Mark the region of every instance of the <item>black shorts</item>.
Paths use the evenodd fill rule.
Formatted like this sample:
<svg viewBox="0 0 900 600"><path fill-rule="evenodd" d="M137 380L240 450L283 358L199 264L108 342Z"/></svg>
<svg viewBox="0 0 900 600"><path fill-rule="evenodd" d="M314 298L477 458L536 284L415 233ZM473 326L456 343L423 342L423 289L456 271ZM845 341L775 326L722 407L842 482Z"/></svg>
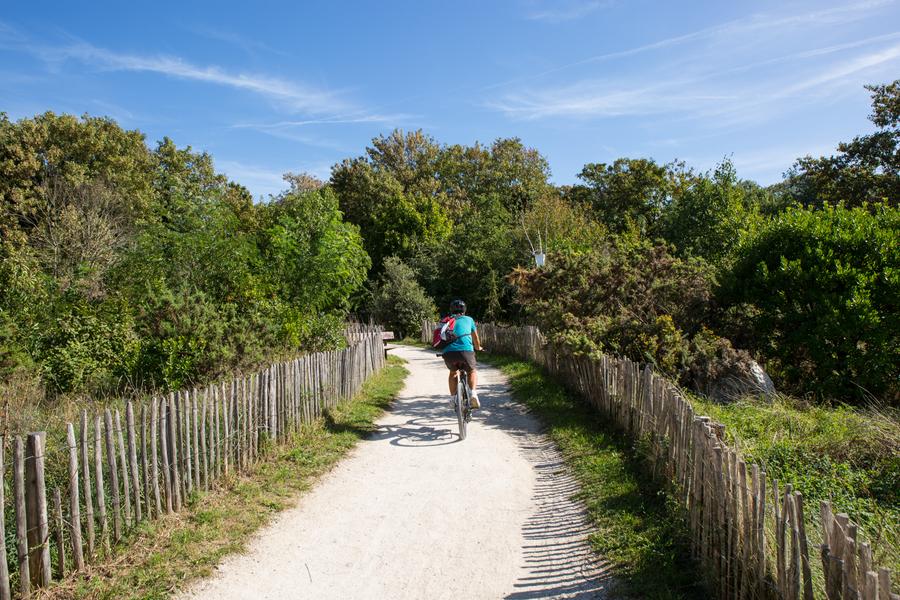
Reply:
<svg viewBox="0 0 900 600"><path fill-rule="evenodd" d="M443 353L443 358L445 363L449 370L453 371L461 369L467 373L477 370L475 353L471 351L452 351Z"/></svg>

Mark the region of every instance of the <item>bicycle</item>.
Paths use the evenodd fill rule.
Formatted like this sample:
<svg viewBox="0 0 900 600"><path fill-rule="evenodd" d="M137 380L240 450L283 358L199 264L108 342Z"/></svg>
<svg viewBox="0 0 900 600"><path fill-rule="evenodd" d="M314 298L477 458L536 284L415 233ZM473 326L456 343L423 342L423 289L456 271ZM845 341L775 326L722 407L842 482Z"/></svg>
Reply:
<svg viewBox="0 0 900 600"><path fill-rule="evenodd" d="M457 393L453 402L454 406L454 410L458 419L460 441L465 440L467 431L466 425L471 419L472 410L470 401L471 393L466 374L459 364L457 364L456 377L457 375ZM436 356L441 357L444 355L440 353Z"/></svg>

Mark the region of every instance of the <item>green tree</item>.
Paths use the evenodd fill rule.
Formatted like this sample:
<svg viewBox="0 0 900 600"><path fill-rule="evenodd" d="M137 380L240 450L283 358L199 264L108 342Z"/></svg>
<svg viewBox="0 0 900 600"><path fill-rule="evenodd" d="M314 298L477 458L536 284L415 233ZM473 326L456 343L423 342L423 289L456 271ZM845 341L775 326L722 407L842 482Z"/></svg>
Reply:
<svg viewBox="0 0 900 600"><path fill-rule="evenodd" d="M719 164L713 173L696 177L691 184L674 196L662 215L660 228L664 238L675 246L679 255L701 257L715 264L719 263L731 253L744 235L754 227L758 220L756 208L745 203L745 189L739 181L733 165L729 159Z"/></svg>
<svg viewBox="0 0 900 600"><path fill-rule="evenodd" d="M599 220L613 232L621 232L632 226L645 233L653 231L663 209L684 175L677 172L676 165L658 165L653 160L620 158L610 165L603 163L588 163L577 176L585 183L571 188L569 194L573 201L586 203L592 207Z"/></svg>
<svg viewBox="0 0 900 600"><path fill-rule="evenodd" d="M806 206L820 206L826 203L835 204L843 201L847 206L860 206L866 203L884 202L896 206L900 201L900 79L889 84L865 87L872 92L873 111L869 118L878 129L875 133L856 137L851 141L838 144L836 155L816 158L809 156L799 159L789 173L785 183L789 194Z"/></svg>
<svg viewBox="0 0 900 600"><path fill-rule="evenodd" d="M440 183L442 192L454 214L478 208L479 199L499 196L505 209L511 212L527 210L533 203L551 191L551 186L548 181L550 174L548 162L536 149L526 147L519 138L499 138L488 147L476 143L472 146L454 145L444 147L441 151L435 176Z"/></svg>
<svg viewBox="0 0 900 600"><path fill-rule="evenodd" d="M409 261L426 249L440 247L448 238L456 225L483 210L492 211L496 198L508 213L522 211L551 190L547 161L535 150L525 147L519 139L498 139L489 148L478 144L471 146L441 146L420 131L404 133L398 130L389 135L375 138L363 157L346 160L333 168L331 182L340 200L340 207L349 221L359 226L377 273L386 256L396 256Z"/></svg>
<svg viewBox="0 0 900 600"><path fill-rule="evenodd" d="M47 112L32 118L11 122L4 113L0 113L0 199L2 206L0 225L4 242L20 242L23 233L38 223L37 213L43 201L42 188L51 177L72 188L99 182L115 192L124 205L123 210L133 219L139 219L146 213L152 200L153 160L141 132L123 130L111 118L63 115Z"/></svg>
<svg viewBox="0 0 900 600"><path fill-rule="evenodd" d="M391 329L401 338L414 334L419 331L423 320L435 318L437 312L433 301L416 281L416 272L397 257L389 257L384 261L383 272L373 292L372 313L378 322Z"/></svg>
<svg viewBox="0 0 900 600"><path fill-rule="evenodd" d="M313 191L292 190L280 196L267 208L270 224L264 232L266 239L264 258L268 268L268 277L280 297L291 304L313 313L346 309L348 298L360 288L365 281L370 261L364 250L358 228L342 220L336 195L328 187Z"/></svg>
<svg viewBox="0 0 900 600"><path fill-rule="evenodd" d="M422 186L414 185L408 189L390 172L382 170L363 158L344 161L332 171L332 185L340 200L340 208L347 220L360 228L365 244L365 248L375 265L381 265L387 256L409 257L419 243L429 243L445 239L451 228L450 218L435 195L422 191ZM400 173L407 179L410 173Z"/></svg>

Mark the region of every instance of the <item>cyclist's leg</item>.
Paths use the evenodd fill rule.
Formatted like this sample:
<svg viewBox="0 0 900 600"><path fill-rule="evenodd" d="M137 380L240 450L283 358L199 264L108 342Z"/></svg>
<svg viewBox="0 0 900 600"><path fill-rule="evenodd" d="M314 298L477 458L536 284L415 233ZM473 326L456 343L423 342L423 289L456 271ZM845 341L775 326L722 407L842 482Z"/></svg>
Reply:
<svg viewBox="0 0 900 600"><path fill-rule="evenodd" d="M470 398L474 408L480 408L480 402L476 391L477 381L477 366L474 352L460 352L462 365L466 373L468 386L470 390Z"/></svg>
<svg viewBox="0 0 900 600"><path fill-rule="evenodd" d="M449 374L448 385L449 383L449 391L452 396L456 396L457 392L458 384L458 370L451 370Z"/></svg>
<svg viewBox="0 0 900 600"><path fill-rule="evenodd" d="M457 393L459 363L458 365L459 358L456 352L450 352L448 353L444 353L443 357L445 364L450 371L448 379L449 389L451 396L455 397Z"/></svg>

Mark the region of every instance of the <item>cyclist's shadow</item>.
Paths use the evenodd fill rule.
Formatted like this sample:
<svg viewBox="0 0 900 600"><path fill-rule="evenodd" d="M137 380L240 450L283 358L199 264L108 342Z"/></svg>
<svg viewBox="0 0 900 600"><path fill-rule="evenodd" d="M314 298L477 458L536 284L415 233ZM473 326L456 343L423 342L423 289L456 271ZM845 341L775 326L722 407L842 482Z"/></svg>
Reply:
<svg viewBox="0 0 900 600"><path fill-rule="evenodd" d="M392 415L411 418L402 423L381 423L368 439L376 441L381 440L389 440L392 445L404 447L432 447L452 444L460 441L455 417L451 411L445 396L424 396L417 401L400 405L392 411Z"/></svg>

